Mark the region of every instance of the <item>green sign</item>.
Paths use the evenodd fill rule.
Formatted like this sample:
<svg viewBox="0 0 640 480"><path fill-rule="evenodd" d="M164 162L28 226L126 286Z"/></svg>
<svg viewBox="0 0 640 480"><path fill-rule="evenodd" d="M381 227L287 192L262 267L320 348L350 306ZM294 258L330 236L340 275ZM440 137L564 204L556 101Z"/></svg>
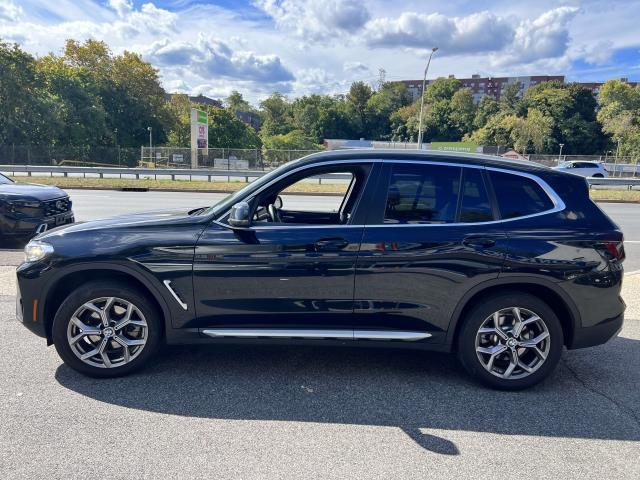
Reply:
<svg viewBox="0 0 640 480"><path fill-rule="evenodd" d="M478 145L472 142L431 142L431 150L444 151L458 152L471 153L477 153Z"/></svg>
<svg viewBox="0 0 640 480"><path fill-rule="evenodd" d="M207 124L207 112L198 110L197 113L197 122L200 123Z"/></svg>

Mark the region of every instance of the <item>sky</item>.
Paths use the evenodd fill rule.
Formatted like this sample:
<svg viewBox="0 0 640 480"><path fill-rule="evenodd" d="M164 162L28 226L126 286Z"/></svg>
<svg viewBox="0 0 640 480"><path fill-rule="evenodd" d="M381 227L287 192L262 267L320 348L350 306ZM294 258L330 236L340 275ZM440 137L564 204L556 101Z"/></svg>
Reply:
<svg viewBox="0 0 640 480"><path fill-rule="evenodd" d="M429 78L453 74L460 79L476 73L486 76L544 75L563 74L571 81L599 81L623 77L640 82L640 35L636 32L640 13L640 0L438 1L420 0L163 0L0 0L0 40L15 42L33 54L61 53L66 38L104 40L116 54L130 49L158 68L163 87L169 91L223 98L236 89L254 103L276 91L291 97L314 93L345 93L353 81L360 80L376 85L383 68L386 80L421 79L430 48L439 47L430 66Z"/></svg>

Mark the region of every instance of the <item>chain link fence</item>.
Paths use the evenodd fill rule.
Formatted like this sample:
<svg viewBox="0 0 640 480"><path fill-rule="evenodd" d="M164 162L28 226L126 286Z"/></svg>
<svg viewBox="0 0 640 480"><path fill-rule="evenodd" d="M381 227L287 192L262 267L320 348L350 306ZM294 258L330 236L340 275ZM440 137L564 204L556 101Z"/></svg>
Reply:
<svg viewBox="0 0 640 480"><path fill-rule="evenodd" d="M0 165L26 165L118 167L173 168L192 168L192 152L191 148L165 147L144 147L136 148L87 146L62 146L58 147L30 145L0 145ZM266 170L274 168L283 163L303 157L318 151L316 150L285 150L210 148L197 150L197 168L223 170Z"/></svg>

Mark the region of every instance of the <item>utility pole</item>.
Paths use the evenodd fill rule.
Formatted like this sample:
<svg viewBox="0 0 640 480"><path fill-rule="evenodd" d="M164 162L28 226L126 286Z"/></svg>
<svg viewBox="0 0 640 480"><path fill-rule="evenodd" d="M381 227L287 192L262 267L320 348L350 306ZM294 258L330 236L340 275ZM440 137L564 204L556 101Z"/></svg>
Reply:
<svg viewBox="0 0 640 480"><path fill-rule="evenodd" d="M385 69L381 67L378 71L379 75L378 80L378 91L381 91L384 84L386 80L386 71Z"/></svg>
<svg viewBox="0 0 640 480"><path fill-rule="evenodd" d="M426 79L431 60L433 55L438 49L438 47L433 47L429 56L428 61L425 68L422 86L421 98L421 102L419 116L418 146L416 147L420 150L422 149L423 127L423 118L424 98L426 86Z"/></svg>

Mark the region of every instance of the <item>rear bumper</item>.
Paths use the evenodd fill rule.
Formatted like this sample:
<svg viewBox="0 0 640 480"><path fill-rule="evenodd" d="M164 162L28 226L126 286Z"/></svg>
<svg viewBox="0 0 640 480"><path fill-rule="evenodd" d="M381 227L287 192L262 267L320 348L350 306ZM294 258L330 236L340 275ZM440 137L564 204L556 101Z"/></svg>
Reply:
<svg viewBox="0 0 640 480"><path fill-rule="evenodd" d="M566 347L569 349L576 349L590 347L603 344L616 337L622 328L624 319L624 312L619 315L606 320L596 325L589 327L584 327L580 328L575 331L571 343Z"/></svg>

